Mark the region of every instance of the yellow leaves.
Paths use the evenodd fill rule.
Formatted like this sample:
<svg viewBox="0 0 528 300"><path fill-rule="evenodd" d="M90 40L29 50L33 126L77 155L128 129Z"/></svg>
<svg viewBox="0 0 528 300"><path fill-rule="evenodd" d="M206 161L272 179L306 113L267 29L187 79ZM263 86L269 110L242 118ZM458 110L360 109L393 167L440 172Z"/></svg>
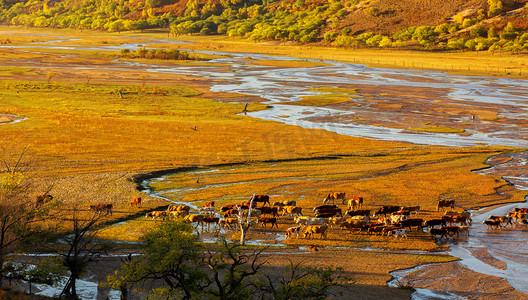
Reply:
<svg viewBox="0 0 528 300"><path fill-rule="evenodd" d="M5 173L0 173L0 194L5 195L9 195L15 193L20 189L23 182L26 177L24 174L17 172L3 172Z"/></svg>

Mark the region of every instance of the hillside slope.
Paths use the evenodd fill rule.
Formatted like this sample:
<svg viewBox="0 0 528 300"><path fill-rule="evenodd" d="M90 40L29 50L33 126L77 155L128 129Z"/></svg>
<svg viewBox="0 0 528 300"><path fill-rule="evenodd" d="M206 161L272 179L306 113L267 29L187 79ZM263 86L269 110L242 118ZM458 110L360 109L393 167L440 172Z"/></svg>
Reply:
<svg viewBox="0 0 528 300"><path fill-rule="evenodd" d="M142 30L152 28L167 28L174 36L188 34L242 36L251 40L274 40L319 43L345 47L419 47L428 49L481 50L501 50L519 52L528 49L528 19L525 7L527 0L402 0L398 1L384 0L289 0L282 1L264 0L72 0L39 1L0 0L0 23L35 27L72 28L115 31Z"/></svg>

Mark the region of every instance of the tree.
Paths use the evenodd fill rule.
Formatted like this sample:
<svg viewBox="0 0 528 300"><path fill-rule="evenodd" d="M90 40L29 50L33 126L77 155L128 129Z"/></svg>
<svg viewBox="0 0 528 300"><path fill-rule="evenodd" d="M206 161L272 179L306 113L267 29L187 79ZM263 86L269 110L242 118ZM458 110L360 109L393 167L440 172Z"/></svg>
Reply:
<svg viewBox="0 0 528 300"><path fill-rule="evenodd" d="M35 239L43 229L39 224L44 215L44 210L37 209L32 201L29 200L29 195L32 184L31 178L26 174L31 170L32 162L27 159L27 147L21 150L9 149L3 147L0 159L0 286L7 275L6 264L8 256L15 251L22 245Z"/></svg>
<svg viewBox="0 0 528 300"><path fill-rule="evenodd" d="M240 245L234 244L230 244L224 240L222 248L218 251L214 252L208 251L203 260L204 265L208 267L213 273L210 283L213 287L205 290L205 293L214 296L215 299L220 299L224 300L231 299L246 299L250 298L251 292L247 287L252 277L258 274L259 270L265 262L261 259L261 254L264 249L256 250L250 254L244 254L240 252Z"/></svg>
<svg viewBox="0 0 528 300"><path fill-rule="evenodd" d="M493 17L498 15L502 13L503 9L503 5L501 1L499 0L488 0L489 9L488 12L488 17Z"/></svg>
<svg viewBox="0 0 528 300"><path fill-rule="evenodd" d="M238 218L239 227L241 232L240 245L245 245L246 235L250 228L253 224L255 224L250 221L251 216L251 212L255 195L254 193L251 199L246 220L243 219L243 215L244 215L241 208L239 206L238 208L239 212L237 216Z"/></svg>
<svg viewBox="0 0 528 300"><path fill-rule="evenodd" d="M29 294L32 294L32 285L36 283L39 284L45 284L53 286L57 285L65 274L66 276L66 271L59 257L49 257L44 259L32 262L33 261L27 261L23 263L8 263L6 266L6 271L8 272L10 280L26 281L29 286Z"/></svg>
<svg viewBox="0 0 528 300"><path fill-rule="evenodd" d="M351 278L343 275L343 269L330 267L309 267L303 266L303 262L293 263L290 259L290 265L284 270L282 274L266 274L262 275L256 280L251 282L260 294L261 299L274 299L278 300L301 299L326 299L330 293L330 289L334 287L353 282Z"/></svg>
<svg viewBox="0 0 528 300"><path fill-rule="evenodd" d="M202 256L202 248L192 233L192 227L186 223L178 220L165 222L145 235L142 240L145 244L142 255L126 262L114 275L108 276L107 282L110 287L126 291L130 287L148 280L158 281L164 284L164 293L168 296L180 295L184 299L188 299L200 292L203 287L207 285L206 274L203 269L199 267Z"/></svg>
<svg viewBox="0 0 528 300"><path fill-rule="evenodd" d="M47 78L47 82L50 83L51 79L56 76L56 73L52 71L48 72L46 76Z"/></svg>
<svg viewBox="0 0 528 300"><path fill-rule="evenodd" d="M107 285L113 288L123 290L122 299L126 299L129 289L139 284L149 281L155 281L163 286L154 292L168 299L177 298L190 299L201 298L232 299L247 299L249 293L246 288L250 283L251 276L255 276L264 262L260 260L263 249L257 250L250 254L241 253L239 245L223 241L220 246L213 246L205 250L192 233L192 226L179 220L165 222L145 235L143 239L145 247L141 256L124 262L120 270L107 278Z"/></svg>
<svg viewBox="0 0 528 300"><path fill-rule="evenodd" d="M119 33L124 30L125 26L124 21L120 19L117 20L112 22L108 24L108 31L113 32L117 32Z"/></svg>
<svg viewBox="0 0 528 300"><path fill-rule="evenodd" d="M69 246L63 251L59 252L62 258L63 265L68 269L70 275L66 284L62 291L60 297L64 296L70 299L78 299L76 283L78 279L82 276L87 269L88 265L103 254L107 253L110 247L106 244L95 240L95 236L97 233L97 228L95 228L99 221L107 215L103 212L97 212L93 214L88 218L83 220L79 215L78 209L74 206L72 218L72 231L61 239Z"/></svg>
<svg viewBox="0 0 528 300"><path fill-rule="evenodd" d="M243 250L241 245L222 240L220 243L207 246L202 245L192 233L192 227L180 220L164 221L160 226L151 230L143 237L144 247L140 256L124 260L121 268L112 275L108 276L106 286L123 291L120 299L128 299L128 290L140 284L145 287L147 283L160 287L148 292L148 298L155 297L166 299L253 299L257 292L261 294L262 299L275 298L279 295L285 296L277 299L324 298L332 287L345 282L339 268L302 268L300 264L292 265L288 272L291 276L277 283L276 275L262 275L262 267L267 263L262 253L266 248L251 250Z"/></svg>

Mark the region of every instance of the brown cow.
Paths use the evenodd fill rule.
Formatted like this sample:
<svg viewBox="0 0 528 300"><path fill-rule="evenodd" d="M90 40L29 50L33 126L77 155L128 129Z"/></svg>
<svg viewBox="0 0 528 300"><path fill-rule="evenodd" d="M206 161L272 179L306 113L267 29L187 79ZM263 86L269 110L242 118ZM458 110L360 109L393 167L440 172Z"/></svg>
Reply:
<svg viewBox="0 0 528 300"><path fill-rule="evenodd" d="M446 226L441 228L445 229L448 235L453 236L456 234L458 239L459 235L460 228L457 226Z"/></svg>
<svg viewBox="0 0 528 300"><path fill-rule="evenodd" d="M454 209L455 204L455 200L439 200L437 207L437 211L441 210L439 209L442 208L449 208Z"/></svg>
<svg viewBox="0 0 528 300"><path fill-rule="evenodd" d="M258 208L262 211L262 214L273 215L271 216L276 217L278 214L278 208L276 207L260 207L262 208Z"/></svg>
<svg viewBox="0 0 528 300"><path fill-rule="evenodd" d="M403 208L402 206L400 212L405 213L409 215L414 212L414 213L416 216L419 215L420 211L420 206L404 206Z"/></svg>
<svg viewBox="0 0 528 300"><path fill-rule="evenodd" d="M188 212L190 211L190 207L189 206L180 204L181 205L176 204L172 204L168 206L167 210L168 212L173 211L182 211L184 210Z"/></svg>
<svg viewBox="0 0 528 300"><path fill-rule="evenodd" d="M225 230L229 230L236 229L239 223L239 222L238 218L226 218L219 221L219 225L224 227Z"/></svg>
<svg viewBox="0 0 528 300"><path fill-rule="evenodd" d="M510 217L511 217L513 221L517 222L521 222L522 220L526 219L527 215L526 213L522 212L510 212L506 215Z"/></svg>
<svg viewBox="0 0 528 300"><path fill-rule="evenodd" d="M513 212L528 213L528 208L513 208L512 210Z"/></svg>
<svg viewBox="0 0 528 300"><path fill-rule="evenodd" d="M499 220L501 222L501 226L504 222L506 224L502 226L506 226L510 225L513 226L512 219L512 217L506 216L498 216L490 215L488 219L489 220Z"/></svg>
<svg viewBox="0 0 528 300"><path fill-rule="evenodd" d="M319 209L315 211L315 217L319 217L326 216L330 217L337 216L342 216L342 210L339 208L327 208L325 209Z"/></svg>
<svg viewBox="0 0 528 300"><path fill-rule="evenodd" d="M205 216L203 217L203 221L206 225L207 223L207 228L208 232L210 228L210 224L214 224L214 227L212 228L216 228L219 223L220 219L217 217Z"/></svg>
<svg viewBox="0 0 528 300"><path fill-rule="evenodd" d="M326 239L327 235L327 231L328 227L325 225L311 225L307 227L304 232L304 237L307 238L311 238L316 234L321 234L321 239Z"/></svg>
<svg viewBox="0 0 528 300"><path fill-rule="evenodd" d="M447 225L447 224L446 220L442 219L432 219L424 222L424 226L426 226L429 228L435 228L433 227L438 226L442 227Z"/></svg>
<svg viewBox="0 0 528 300"><path fill-rule="evenodd" d="M167 215L167 212L165 211L153 211L146 213L146 218L151 218L155 221L157 221L157 218L161 218L164 221Z"/></svg>
<svg viewBox="0 0 528 300"><path fill-rule="evenodd" d="M437 236L439 236L438 240L440 240L443 238L447 239L447 230L444 228L431 228L429 231L429 233L434 237L432 238L437 238Z"/></svg>
<svg viewBox="0 0 528 300"><path fill-rule="evenodd" d="M355 208L361 209L363 205L363 197L355 196L353 198L348 200L348 208L353 210L357 209Z"/></svg>
<svg viewBox="0 0 528 300"><path fill-rule="evenodd" d="M345 204L346 199L346 195L345 192L332 192L334 193L330 193L323 199L323 203L331 203L329 202L335 203L335 200L339 200L338 199L342 200L342 204Z"/></svg>
<svg viewBox="0 0 528 300"><path fill-rule="evenodd" d="M361 230L366 230L367 232L367 234L371 234L375 233L382 234L383 236L383 231L385 227L384 224L377 224L373 223L371 224L367 224L364 226L363 226Z"/></svg>
<svg viewBox="0 0 528 300"><path fill-rule="evenodd" d="M235 209L237 207L240 207L244 209L248 209L251 203L251 201L247 200L248 201L243 201L235 205ZM255 200L252 205L252 208L256 208L258 203Z"/></svg>
<svg viewBox="0 0 528 300"><path fill-rule="evenodd" d="M296 206L296 201L294 200L285 200L281 203L284 204L281 206Z"/></svg>
<svg viewBox="0 0 528 300"><path fill-rule="evenodd" d="M223 206L221 209L222 212L225 212L232 209L236 209L237 204L230 204Z"/></svg>
<svg viewBox="0 0 528 300"><path fill-rule="evenodd" d="M196 229L200 224L202 227L203 230L203 223L204 215L194 214L190 214L184 217L184 219L185 222L193 223L197 223L196 225Z"/></svg>
<svg viewBox="0 0 528 300"><path fill-rule="evenodd" d="M203 207L213 207L215 206L215 202L213 201L208 201L206 202L205 202Z"/></svg>
<svg viewBox="0 0 528 300"><path fill-rule="evenodd" d="M271 224L271 228L270 229L274 226L278 228L277 221L278 220L274 217L261 217L258 219L258 223L265 228L266 228L266 224Z"/></svg>
<svg viewBox="0 0 528 300"><path fill-rule="evenodd" d="M271 206L269 199L270 199L269 195L254 195L253 199L253 203L256 203L263 202L263 206L262 204L263 207L266 203Z"/></svg>
<svg viewBox="0 0 528 300"><path fill-rule="evenodd" d="M37 208L41 207L44 204L53 200L53 196L47 193L45 193L45 194L37 196L35 206Z"/></svg>
<svg viewBox="0 0 528 300"><path fill-rule="evenodd" d="M447 223L452 224L456 224L460 223L460 225L466 225L468 224L468 220L466 217L462 216L442 216L442 219L446 221Z"/></svg>
<svg viewBox="0 0 528 300"><path fill-rule="evenodd" d="M135 197L131 200L130 205L130 206L134 206L139 207L141 206L142 198L140 197Z"/></svg>
<svg viewBox="0 0 528 300"><path fill-rule="evenodd" d="M234 215L238 215L239 214L239 210L237 209L231 209L227 211L224 214L224 218L227 218Z"/></svg>
<svg viewBox="0 0 528 300"><path fill-rule="evenodd" d="M471 213L471 212L470 212L466 210L460 212L456 211L447 211L443 214L446 216L459 216L466 217L466 219L470 225L472 224Z"/></svg>
<svg viewBox="0 0 528 300"><path fill-rule="evenodd" d="M113 204L107 204L99 203L101 204L90 205L90 209L95 211L96 212L103 212L107 213L104 215L108 215L108 214L112 215Z"/></svg>
<svg viewBox="0 0 528 300"><path fill-rule="evenodd" d="M337 205L325 205L327 204L323 205L317 206L313 208L313 212L316 212L317 210L332 209L339 209L339 206Z"/></svg>
<svg viewBox="0 0 528 300"><path fill-rule="evenodd" d="M501 224L500 220L486 220L482 222L488 226L489 227L487 228L492 230L496 228L497 229L501 229Z"/></svg>
<svg viewBox="0 0 528 300"><path fill-rule="evenodd" d="M361 215L366 216L370 216L370 210L356 210L350 211L345 212L344 216L356 216Z"/></svg>
<svg viewBox="0 0 528 300"><path fill-rule="evenodd" d="M400 206L399 206L387 205L389 206L384 206L375 211L374 216L374 217L378 216L382 214L386 217L387 214L391 214L395 212L400 210Z"/></svg>
<svg viewBox="0 0 528 300"><path fill-rule="evenodd" d="M343 222L339 225L342 228L348 228L350 232L353 229L359 229L361 230L364 226L368 224L369 223L363 220L358 220L350 219Z"/></svg>
<svg viewBox="0 0 528 300"><path fill-rule="evenodd" d="M181 217L182 218L188 215L189 213L187 211L183 210L184 211L170 211L167 216L171 218L177 218Z"/></svg>
<svg viewBox="0 0 528 300"><path fill-rule="evenodd" d="M281 207L282 215L280 216L284 216L285 214L289 215L293 215L302 216L302 207L292 206L283 206L285 207Z"/></svg>
<svg viewBox="0 0 528 300"><path fill-rule="evenodd" d="M400 225L405 228L408 228L410 232L412 228L413 227L417 227L417 230L421 228L423 228L424 220L420 218L412 218L414 219L409 219L400 221L399 224Z"/></svg>

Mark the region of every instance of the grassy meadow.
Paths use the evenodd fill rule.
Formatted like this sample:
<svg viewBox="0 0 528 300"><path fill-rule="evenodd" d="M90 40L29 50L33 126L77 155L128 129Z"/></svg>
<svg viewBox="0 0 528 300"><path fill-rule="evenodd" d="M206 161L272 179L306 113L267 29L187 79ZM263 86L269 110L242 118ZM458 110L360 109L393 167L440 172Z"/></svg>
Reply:
<svg viewBox="0 0 528 300"><path fill-rule="evenodd" d="M101 238L136 241L155 223L142 217L146 211L168 205L165 201L138 191L132 178L140 174L191 167L196 169L176 172L164 180L152 183L153 190L172 200L201 205L204 201L217 200L217 206L248 199L254 193L271 195L271 201L295 200L309 212L330 192L339 191L364 196L366 209L389 204L422 206L424 218L436 216L435 205L439 199L455 199L459 207L472 208L523 200L525 194L514 189L499 177L480 175L471 171L486 167L484 163L491 156L520 149L487 146L463 148L426 146L349 137L322 130L311 130L269 121L257 120L242 114L244 103L237 102L241 95L209 92L207 80L189 75L139 73L137 69L97 70L97 65L111 65L118 52L58 49L36 53L0 48L0 79L0 114L11 114L26 118L21 122L0 125L0 134L5 149L16 152L28 146L33 166L31 175L35 180L34 196L43 192L46 186L53 185L52 194L68 206L80 208L87 216L89 203L114 202L115 210L109 221L132 220L122 225L108 226L101 233ZM528 62L525 57L467 53L438 53L372 50L352 50L260 43L256 48L254 43L239 39L191 36L183 38L195 44L172 44L174 48L248 52L363 63L370 65L393 67L413 67L412 61L424 61L423 68L466 73L467 65L471 58L471 74L517 77L519 67ZM355 253L346 268L353 273L363 267L377 276L357 275L359 284L386 285L390 270L430 262L451 261L452 257L433 255L401 255L381 252ZM331 230L328 241L295 239L285 242L293 246L312 244L321 246L366 247L387 249L442 250L425 234L413 233L404 241L383 237L361 235ZM120 34L81 32L66 30L54 31L38 30L55 35L77 37L82 40L64 42L60 45L115 45L150 38L168 38L166 33L136 33L134 39ZM342 102L356 91L322 87L317 90L329 92L326 98L308 97L295 104L324 105ZM301 61L294 62L254 61L250 63L268 66L319 66ZM52 38L12 35L11 45L20 45ZM133 196L142 196L145 204L138 210L127 205ZM289 217L280 221L279 228L271 231L279 235L292 222ZM258 238L266 233L260 228L250 232L249 238ZM267 109L257 101L248 106L249 111ZM16 33L27 29L1 27L0 31ZM86 68L67 68L72 63L85 64ZM333 255L350 255L350 251L333 251ZM440 127L427 127L419 130L448 130ZM24 61L32 61L35 67L27 67ZM315 259L330 255L322 251ZM497 72L484 72L495 67Z"/></svg>

